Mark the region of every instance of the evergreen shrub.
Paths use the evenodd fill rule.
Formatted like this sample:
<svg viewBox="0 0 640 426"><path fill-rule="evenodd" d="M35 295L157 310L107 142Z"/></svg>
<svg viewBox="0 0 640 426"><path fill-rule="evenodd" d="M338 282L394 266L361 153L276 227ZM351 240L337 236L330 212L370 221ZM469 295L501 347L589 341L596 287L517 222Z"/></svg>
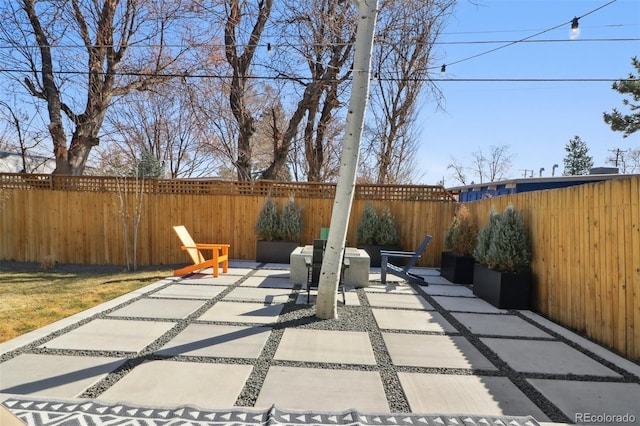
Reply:
<svg viewBox="0 0 640 426"><path fill-rule="evenodd" d="M361 219L356 231L357 245L374 245L377 231L378 216L373 206L370 202L366 202L361 218Z"/></svg>
<svg viewBox="0 0 640 426"><path fill-rule="evenodd" d="M280 216L279 218L277 207L274 201L270 198L268 198L259 214L257 222L254 228L254 230L259 240L268 241L280 240Z"/></svg>
<svg viewBox="0 0 640 426"><path fill-rule="evenodd" d="M376 245L385 246L393 246L398 244L400 240L400 234L397 227L395 219L388 207L385 206L378 217L376 234L375 235L375 241Z"/></svg>
<svg viewBox="0 0 640 426"><path fill-rule="evenodd" d="M300 241L303 223L301 217L301 213L302 209L295 206L295 201L293 197L290 197L289 201L284 206L279 225L279 236L281 240L294 242Z"/></svg>
<svg viewBox="0 0 640 426"><path fill-rule="evenodd" d="M503 213L497 213L492 209L488 226L482 229L478 236L478 242L474 252L474 256L478 262L493 270L510 273L518 273L528 271L531 263L531 245L524 224L522 211L517 212L510 203Z"/></svg>
<svg viewBox="0 0 640 426"><path fill-rule="evenodd" d="M478 228L470 214L467 207L463 204L459 204L456 213L446 233L444 242L445 250L457 256L472 257L478 240Z"/></svg>
<svg viewBox="0 0 640 426"><path fill-rule="evenodd" d="M397 245L400 240L400 234L394 217L388 207L384 207L379 215L371 203L367 202L363 211L360 222L356 231L357 245L369 245L388 246Z"/></svg>

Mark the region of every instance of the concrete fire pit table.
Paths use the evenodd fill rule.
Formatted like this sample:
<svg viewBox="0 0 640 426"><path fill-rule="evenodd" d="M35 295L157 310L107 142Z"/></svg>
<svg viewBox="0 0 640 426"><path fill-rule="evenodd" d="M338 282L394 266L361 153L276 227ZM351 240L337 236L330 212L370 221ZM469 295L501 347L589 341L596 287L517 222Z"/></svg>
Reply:
<svg viewBox="0 0 640 426"><path fill-rule="evenodd" d="M349 261L349 266L345 272L345 285L357 288L369 286L369 278L370 258L365 250L349 247L345 248L345 256ZM290 279L293 284L307 284L308 272L305 262L305 257L312 257L313 245L308 245L296 248L290 255Z"/></svg>

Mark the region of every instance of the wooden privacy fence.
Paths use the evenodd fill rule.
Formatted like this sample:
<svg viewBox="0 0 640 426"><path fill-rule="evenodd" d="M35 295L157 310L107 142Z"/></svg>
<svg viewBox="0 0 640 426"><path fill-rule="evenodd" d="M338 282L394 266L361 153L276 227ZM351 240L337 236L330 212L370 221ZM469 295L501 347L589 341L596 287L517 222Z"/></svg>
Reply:
<svg viewBox="0 0 640 426"><path fill-rule="evenodd" d="M144 181L144 187L134 180L119 181L111 178L0 174L0 260L94 264L125 264L125 242L122 222L123 210L130 225L137 207L141 217L138 234L138 261L139 265L184 264L188 262L171 227L177 224L185 224L197 241L231 243L230 257L237 259L254 259L256 240L253 228L265 200L271 196L281 208L292 194L303 209L303 243L309 243L320 235L320 228L329 226L335 186L327 184L269 182L236 182L176 180ZM598 183L491 198L466 204L481 227L486 225L491 207L501 211L510 203L522 211L533 245L532 269L534 280L533 309L544 315L632 358L640 360L640 175ZM419 265L438 267L445 233L455 212L456 204L442 187L358 185L349 224L348 245L354 245L356 228L366 201L371 201L378 211L388 205L399 224L402 247L415 250L427 232L435 237Z"/></svg>
<svg viewBox="0 0 640 426"><path fill-rule="evenodd" d="M534 282L534 309L544 315L632 358L640 359L640 176L635 176L562 189L530 192L467 203L471 213L477 219L480 226L486 226L491 208L501 211L510 203L518 210L523 210L524 219L531 237L533 252L532 266Z"/></svg>
<svg viewBox="0 0 640 426"><path fill-rule="evenodd" d="M256 241L254 226L266 199L270 196L281 207L294 195L297 206L302 207L303 233L301 244L309 244L320 235L320 228L329 226L335 188L333 184L278 182L274 181L232 182L213 180L147 180L39 175L0 174L0 189L5 200L1 222L0 259L22 261L91 264L125 264L125 234L123 228L123 217L128 225L129 249L133 247L133 223L138 212L140 219L137 238L137 259L139 265L179 264L188 262L172 229L173 225L185 225L198 242L231 243L230 257L236 259L255 259ZM438 186L357 185L347 239L348 245L355 245L356 229L366 202L370 201L378 210L387 205L396 218L401 234L401 245L409 250L417 247L428 232L438 236L448 226L455 209L455 203L450 193ZM443 240L433 242L421 265L439 265Z"/></svg>

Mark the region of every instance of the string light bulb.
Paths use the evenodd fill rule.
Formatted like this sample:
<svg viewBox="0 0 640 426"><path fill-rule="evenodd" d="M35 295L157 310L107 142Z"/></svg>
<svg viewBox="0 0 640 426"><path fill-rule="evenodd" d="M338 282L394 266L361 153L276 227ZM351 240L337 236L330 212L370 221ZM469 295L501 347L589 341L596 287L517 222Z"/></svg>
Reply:
<svg viewBox="0 0 640 426"><path fill-rule="evenodd" d="M571 30L573 31L577 31L579 28L579 18L575 17L572 19L571 26Z"/></svg>
<svg viewBox="0 0 640 426"><path fill-rule="evenodd" d="M441 67L440 73L443 75L446 73L446 64L443 64Z"/></svg>
<svg viewBox="0 0 640 426"><path fill-rule="evenodd" d="M269 56L272 52L272 47L271 43L267 43L267 53Z"/></svg>
<svg viewBox="0 0 640 426"><path fill-rule="evenodd" d="M574 17L571 22L571 29L570 38L575 40L578 36L580 31L579 28L579 19L578 17Z"/></svg>

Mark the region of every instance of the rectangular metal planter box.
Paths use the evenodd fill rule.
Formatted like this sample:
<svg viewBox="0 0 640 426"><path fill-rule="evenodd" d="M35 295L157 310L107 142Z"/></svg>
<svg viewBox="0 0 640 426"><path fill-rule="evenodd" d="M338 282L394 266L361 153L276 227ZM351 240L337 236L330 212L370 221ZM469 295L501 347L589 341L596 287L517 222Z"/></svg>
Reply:
<svg viewBox="0 0 640 426"><path fill-rule="evenodd" d="M494 271L476 262L474 266L473 289L473 293L477 296L500 309L529 309L530 303L531 281L531 276L530 272L520 273L505 273Z"/></svg>
<svg viewBox="0 0 640 426"><path fill-rule="evenodd" d="M262 263L277 263L290 264L290 255L296 248L300 246L300 242L280 241L257 241L256 254L256 261Z"/></svg>
<svg viewBox="0 0 640 426"><path fill-rule="evenodd" d="M458 256L449 252L442 252L441 259L441 269L440 267L441 276L453 283L460 284L472 284L473 282L475 258L468 256Z"/></svg>

